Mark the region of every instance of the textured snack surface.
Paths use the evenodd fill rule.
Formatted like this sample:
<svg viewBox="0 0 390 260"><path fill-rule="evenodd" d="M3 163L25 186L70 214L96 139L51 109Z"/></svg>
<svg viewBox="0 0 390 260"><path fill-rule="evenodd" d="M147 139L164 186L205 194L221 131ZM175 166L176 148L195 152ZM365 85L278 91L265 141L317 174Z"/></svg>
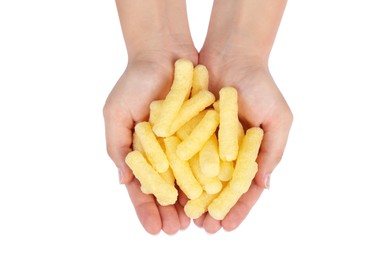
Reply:
<svg viewBox="0 0 390 260"><path fill-rule="evenodd" d="M126 160L127 165L131 168L135 176L140 182L142 187L142 191L149 194L153 194L161 205L170 205L175 203L178 196L178 192L174 186L166 182L149 164L143 156L140 151L132 151L127 155Z"/></svg>
<svg viewBox="0 0 390 260"><path fill-rule="evenodd" d="M238 148L238 101L237 92L235 88L231 87L224 87L219 91L220 97L219 105L220 115L220 124L218 134L219 144L220 156L223 161L233 161L237 158Z"/></svg>
<svg viewBox="0 0 390 260"><path fill-rule="evenodd" d="M191 61L184 59L180 59L175 62L174 80L170 91L167 95L161 106L158 118L156 120L153 129L157 136L161 137L165 137L169 136L170 127L172 123L176 117L183 103L188 96L191 90L192 81L193 73L193 65Z"/></svg>
<svg viewBox="0 0 390 260"><path fill-rule="evenodd" d="M160 205L171 205L176 203L179 189L184 193L188 200L184 207L184 211L187 216L194 219L207 212L215 219L222 220L234 206L243 194L247 192L258 170L258 165L256 161L263 136L263 130L257 126L245 130L238 117L238 94L236 88L229 86L221 88L219 92L220 99L216 100L214 94L208 90L208 69L203 65L194 66L189 60L180 59L175 62L174 79L170 90L164 100L156 100L151 102L149 120L137 123L134 130L132 147L133 151L128 154L125 161L141 184L141 191L146 194L153 194Z"/></svg>

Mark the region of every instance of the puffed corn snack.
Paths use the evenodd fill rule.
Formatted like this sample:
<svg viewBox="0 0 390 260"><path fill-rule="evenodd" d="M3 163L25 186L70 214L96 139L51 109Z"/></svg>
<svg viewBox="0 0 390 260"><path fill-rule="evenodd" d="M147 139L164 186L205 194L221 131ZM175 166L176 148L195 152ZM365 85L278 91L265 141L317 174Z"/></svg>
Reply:
<svg viewBox="0 0 390 260"><path fill-rule="evenodd" d="M243 127L238 118L238 94L236 88L229 86L223 87L219 93L219 101L208 89L209 78L207 68L202 65L193 66L192 62L186 59L180 59L175 62L174 79L170 90L165 99L153 101L150 105L149 121L137 123L133 136L133 149L125 159L127 164L141 184L141 191L146 194L153 194L160 205L171 205L176 203L178 196L177 186L189 199L184 209L187 216L194 219L207 212L215 219L222 220L243 194L247 192L258 170L256 161L263 137L263 130L259 127L251 127L245 132Z"/></svg>

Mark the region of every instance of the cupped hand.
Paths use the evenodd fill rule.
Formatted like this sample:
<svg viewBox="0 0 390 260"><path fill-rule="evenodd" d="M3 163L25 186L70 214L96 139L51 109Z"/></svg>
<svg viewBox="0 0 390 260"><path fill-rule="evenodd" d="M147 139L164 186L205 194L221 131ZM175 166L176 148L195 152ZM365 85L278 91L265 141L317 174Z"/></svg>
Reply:
<svg viewBox="0 0 390 260"><path fill-rule="evenodd" d="M190 223L190 219L184 213L183 206L185 203L185 197L180 195L176 205L162 206L157 203L152 195L147 195L141 192L140 184L124 161L126 156L131 150L132 140L132 132L135 124L148 119L149 111L149 105L153 100L162 99L166 96L171 86L173 78L173 65L176 59L181 58L189 58L195 65L197 62L197 54L195 50L170 52L166 50L157 51L140 54L130 61L126 69L112 90L108 97L103 110L105 122L107 150L110 157L118 168L120 183L125 184L139 220L147 232L153 234L157 234L162 230L168 234L173 234L177 232L181 229L185 229Z"/></svg>
<svg viewBox="0 0 390 260"><path fill-rule="evenodd" d="M229 231L238 227L243 221L258 199L265 188L269 188L270 179L270 175L281 160L286 144L293 117L289 107L274 81L267 67L258 57L250 55L246 55L242 52L226 51L219 53L205 49L200 52L199 57L199 64L203 64L208 68L210 75L210 90L217 95L221 87L228 86L233 86L238 90L239 114L240 119L246 128L253 126L260 126L264 131L264 137L257 160L259 168L257 173L248 192L243 195L236 204L222 221L215 220L207 213L194 221L199 227L203 227L208 233L214 233L223 228Z"/></svg>

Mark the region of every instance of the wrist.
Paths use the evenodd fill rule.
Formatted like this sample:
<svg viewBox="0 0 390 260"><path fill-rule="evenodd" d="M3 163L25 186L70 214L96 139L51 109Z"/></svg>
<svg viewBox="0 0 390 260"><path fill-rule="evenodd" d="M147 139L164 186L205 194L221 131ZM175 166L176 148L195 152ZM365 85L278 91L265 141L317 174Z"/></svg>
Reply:
<svg viewBox="0 0 390 260"><path fill-rule="evenodd" d="M270 53L287 0L258 0L254 1L244 0L215 0L214 3L204 47L201 49L206 51L210 50L222 54L238 53L240 55L256 57L262 64L267 65Z"/></svg>
<svg viewBox="0 0 390 260"><path fill-rule="evenodd" d="M184 58L188 59L192 61L194 65L198 63L198 53L195 47L192 42L185 41L171 40L168 36L160 35L151 37L138 47L132 48L128 53L128 62L129 64L141 62L151 63L170 64L171 67L178 58Z"/></svg>
<svg viewBox="0 0 390 260"><path fill-rule="evenodd" d="M159 55L164 52L178 55L190 53L189 56L197 56L197 52L194 46L189 29L186 10L186 4L185 0L166 1L144 0L134 0L130 1L124 0L116 0L122 30L128 54L129 61L138 59L141 57L152 55L154 54Z"/></svg>

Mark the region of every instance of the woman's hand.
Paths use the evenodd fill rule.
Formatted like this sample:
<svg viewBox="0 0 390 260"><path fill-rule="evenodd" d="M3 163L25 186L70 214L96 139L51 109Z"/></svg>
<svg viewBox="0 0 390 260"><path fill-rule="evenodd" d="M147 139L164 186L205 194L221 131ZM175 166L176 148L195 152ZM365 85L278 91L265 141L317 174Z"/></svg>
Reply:
<svg viewBox="0 0 390 260"><path fill-rule="evenodd" d="M238 92L239 117L245 128L256 126L260 126L264 131L264 137L258 158L259 170L248 192L243 195L235 206L233 207L224 220L220 221L213 219L210 215L206 214L194 221L198 226L203 227L209 232L213 233L217 231L222 227L227 230L232 230L239 226L254 205L264 189L269 187L270 175L281 159L286 144L289 131L293 117L288 105L276 85L266 65L262 64L261 59L255 55L251 54L247 55L241 51L225 49L223 53L219 53L212 49L204 48L199 55L199 64L203 64L209 69L210 75L210 82L209 89L217 95L221 88L228 85L236 88Z"/></svg>

